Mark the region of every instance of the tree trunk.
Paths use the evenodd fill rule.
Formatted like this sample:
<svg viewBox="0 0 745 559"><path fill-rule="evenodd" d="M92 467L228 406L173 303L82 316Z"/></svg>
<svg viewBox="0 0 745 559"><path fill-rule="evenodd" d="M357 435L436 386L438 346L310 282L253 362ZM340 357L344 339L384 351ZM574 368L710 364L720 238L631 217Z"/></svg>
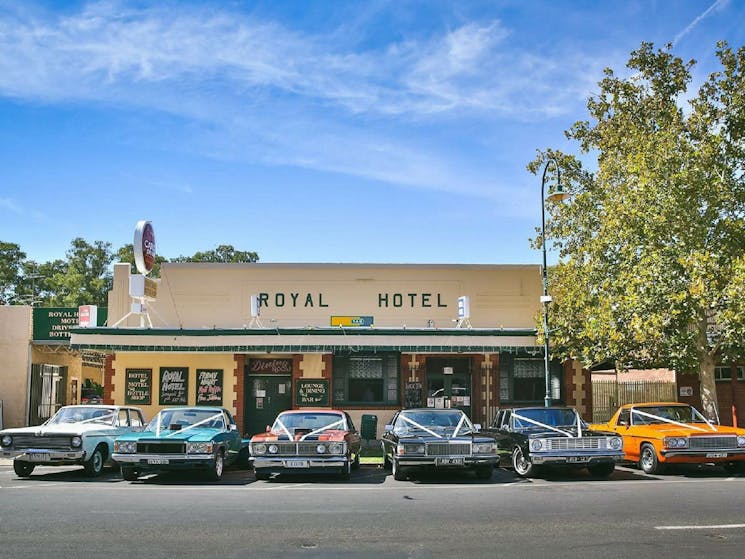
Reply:
<svg viewBox="0 0 745 559"><path fill-rule="evenodd" d="M716 356L710 350L707 335L707 320L705 317L699 321L697 332L697 350L699 361L699 374L701 390L701 398L703 413L708 419L715 419L719 422L719 414L715 380L714 373Z"/></svg>

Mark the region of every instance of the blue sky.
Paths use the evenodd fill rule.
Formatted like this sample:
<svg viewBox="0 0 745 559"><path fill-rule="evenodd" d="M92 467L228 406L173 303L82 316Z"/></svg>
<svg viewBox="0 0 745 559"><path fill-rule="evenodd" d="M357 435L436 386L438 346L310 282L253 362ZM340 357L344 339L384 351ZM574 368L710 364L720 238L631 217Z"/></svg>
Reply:
<svg viewBox="0 0 745 559"><path fill-rule="evenodd" d="M134 226L140 218L153 221L159 253L170 258L225 244L258 252L262 262L522 263L538 263L541 255L528 244L540 222L540 179L524 170L538 149L553 147L576 153L578 146L565 140L563 132L586 115L585 103L607 65L622 74L630 52L646 40L660 46L673 41L675 55L696 59L696 85L716 68L715 43L722 38L736 48L745 42L745 2L731 1L412 1L131 1L73 2L0 0L0 240L17 243L35 261L62 258L74 237L107 241L117 248L132 241Z"/></svg>

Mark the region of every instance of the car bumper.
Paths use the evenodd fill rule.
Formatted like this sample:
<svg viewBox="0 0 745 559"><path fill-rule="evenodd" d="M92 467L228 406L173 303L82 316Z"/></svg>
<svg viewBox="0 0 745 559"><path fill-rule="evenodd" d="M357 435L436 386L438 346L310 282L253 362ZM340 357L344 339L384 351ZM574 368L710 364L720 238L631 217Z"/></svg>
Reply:
<svg viewBox="0 0 745 559"><path fill-rule="evenodd" d="M310 473L321 473L333 470L346 469L349 459L345 456L307 457L297 456L299 457L284 457L280 458L258 457L251 457L250 460L253 464L254 470L259 470L265 473L295 473L299 474Z"/></svg>
<svg viewBox="0 0 745 559"><path fill-rule="evenodd" d="M150 454L132 454L112 453L112 460L121 465L140 469L161 470L195 469L209 467L214 463L215 458L214 454L170 454L166 455Z"/></svg>
<svg viewBox="0 0 745 559"><path fill-rule="evenodd" d="M462 469L472 468L482 466L495 466L498 460L497 456L424 456L420 457L416 456L397 456L394 458L397 462L398 466L405 467L430 467L439 469L443 468Z"/></svg>
<svg viewBox="0 0 745 559"><path fill-rule="evenodd" d="M624 457L624 452L595 454L577 452L575 453L531 453L530 460L534 465L558 465L584 467L590 465L602 463L618 463L622 461Z"/></svg>
<svg viewBox="0 0 745 559"><path fill-rule="evenodd" d="M4 450L0 452L0 456L4 458L13 458L18 460L36 464L47 464L51 465L70 464L75 464L83 462L85 457L85 451L81 450L74 451L68 450L32 449L24 449L22 450Z"/></svg>
<svg viewBox="0 0 745 559"><path fill-rule="evenodd" d="M738 449L713 449L693 450L689 449L661 450L660 453L663 458L688 458L703 459L703 461L725 461L733 459L745 460L745 447Z"/></svg>

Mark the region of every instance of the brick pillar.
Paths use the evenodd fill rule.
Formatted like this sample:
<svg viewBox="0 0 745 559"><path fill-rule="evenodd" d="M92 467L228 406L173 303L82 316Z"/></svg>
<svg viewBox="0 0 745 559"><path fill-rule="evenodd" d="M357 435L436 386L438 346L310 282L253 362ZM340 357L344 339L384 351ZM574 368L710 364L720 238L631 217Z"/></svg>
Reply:
<svg viewBox="0 0 745 559"><path fill-rule="evenodd" d="M116 355L114 354L106 354L104 363L103 388L104 393L103 396L103 403L109 405L114 405L113 392L115 387L114 382L114 378L115 370L113 365Z"/></svg>
<svg viewBox="0 0 745 559"><path fill-rule="evenodd" d="M244 420L245 396L245 355L239 354L234 355L235 368L233 372L236 397L232 404L237 425L238 425L239 433L243 432Z"/></svg>

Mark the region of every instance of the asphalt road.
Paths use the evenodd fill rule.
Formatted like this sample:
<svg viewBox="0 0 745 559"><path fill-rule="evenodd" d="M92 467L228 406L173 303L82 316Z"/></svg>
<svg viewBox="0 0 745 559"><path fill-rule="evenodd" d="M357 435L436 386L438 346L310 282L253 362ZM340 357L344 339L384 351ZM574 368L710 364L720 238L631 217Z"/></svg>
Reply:
<svg viewBox="0 0 745 559"><path fill-rule="evenodd" d="M80 559L88 557L203 558L375 559L428 558L466 559L484 557L535 558L737 558L745 556L745 477L731 477L716 467L680 469L663 476L648 476L632 468L619 468L608 481L591 477L583 471L536 480L521 480L508 471L498 469L490 482L479 481L469 475L431 476L415 481L394 481L389 473L374 467L362 467L347 483L330 478L288 478L256 482L250 470L229 470L218 484L185 475L158 475L132 483L123 481L113 469L93 481L84 476L81 469L39 467L30 479L17 478L9 465L0 465L0 558L14 559L47 557Z"/></svg>

